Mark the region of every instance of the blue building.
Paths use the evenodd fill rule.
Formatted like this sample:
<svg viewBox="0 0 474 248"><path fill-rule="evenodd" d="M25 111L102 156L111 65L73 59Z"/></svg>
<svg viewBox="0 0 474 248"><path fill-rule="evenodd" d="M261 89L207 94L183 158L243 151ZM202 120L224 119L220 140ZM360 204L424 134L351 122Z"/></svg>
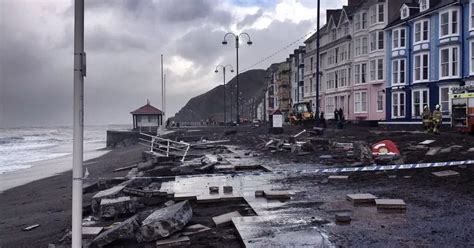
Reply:
<svg viewBox="0 0 474 248"><path fill-rule="evenodd" d="M452 88L474 83L474 0L407 0L400 8L399 18L392 22L385 28L386 36L386 59L387 63L386 78L386 121L421 121L421 114L426 104L433 110L435 105L439 104L446 122L450 120L450 111L451 107L450 96Z"/></svg>

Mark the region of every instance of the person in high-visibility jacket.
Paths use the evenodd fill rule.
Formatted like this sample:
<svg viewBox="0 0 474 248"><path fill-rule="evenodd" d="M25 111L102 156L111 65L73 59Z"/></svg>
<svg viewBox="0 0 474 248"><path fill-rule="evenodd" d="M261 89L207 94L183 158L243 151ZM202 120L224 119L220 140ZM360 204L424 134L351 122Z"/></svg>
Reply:
<svg viewBox="0 0 474 248"><path fill-rule="evenodd" d="M428 106L426 105L425 104L424 109L422 115L422 119L423 127L426 133L427 132L432 132L432 117L431 112Z"/></svg>
<svg viewBox="0 0 474 248"><path fill-rule="evenodd" d="M442 114L440 110L440 105L436 105L435 110L434 110L432 115L433 121L433 131L435 134L439 134L439 130L442 122Z"/></svg>

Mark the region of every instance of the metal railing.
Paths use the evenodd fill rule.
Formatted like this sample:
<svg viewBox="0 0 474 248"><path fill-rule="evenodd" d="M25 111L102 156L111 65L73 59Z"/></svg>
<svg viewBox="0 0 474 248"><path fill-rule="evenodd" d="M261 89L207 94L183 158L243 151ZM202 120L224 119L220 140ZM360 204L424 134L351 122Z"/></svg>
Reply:
<svg viewBox="0 0 474 248"><path fill-rule="evenodd" d="M149 152L158 157L168 157L172 155L179 157L182 157L181 160L183 162L188 152L190 147L189 143L173 141L173 140L162 138L158 136L155 136L144 133L140 133L139 144L143 145L150 148Z"/></svg>

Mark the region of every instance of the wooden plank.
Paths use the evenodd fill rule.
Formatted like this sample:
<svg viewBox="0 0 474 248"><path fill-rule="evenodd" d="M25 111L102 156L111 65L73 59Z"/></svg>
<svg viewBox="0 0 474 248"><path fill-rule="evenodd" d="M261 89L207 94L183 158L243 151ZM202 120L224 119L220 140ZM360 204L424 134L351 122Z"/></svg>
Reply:
<svg viewBox="0 0 474 248"><path fill-rule="evenodd" d="M265 189L264 194L267 199L290 199L293 194L287 191L276 191L266 190Z"/></svg>
<svg viewBox="0 0 474 248"><path fill-rule="evenodd" d="M166 239L158 240L156 242L156 246L159 247L180 247L188 245L190 245L190 241L189 237L185 236L180 236L182 237L171 237Z"/></svg>
<svg viewBox="0 0 474 248"><path fill-rule="evenodd" d="M181 234L185 236L187 236L203 232L211 230L212 229L208 227L200 224L196 224L194 225L188 226L185 228L183 230Z"/></svg>
<svg viewBox="0 0 474 248"><path fill-rule="evenodd" d="M84 236L95 236L99 234L104 228L102 227L84 227L83 225L82 230L83 237Z"/></svg>
<svg viewBox="0 0 474 248"><path fill-rule="evenodd" d="M36 224L29 226L23 229L23 231L29 231L36 228L40 226L40 224Z"/></svg>

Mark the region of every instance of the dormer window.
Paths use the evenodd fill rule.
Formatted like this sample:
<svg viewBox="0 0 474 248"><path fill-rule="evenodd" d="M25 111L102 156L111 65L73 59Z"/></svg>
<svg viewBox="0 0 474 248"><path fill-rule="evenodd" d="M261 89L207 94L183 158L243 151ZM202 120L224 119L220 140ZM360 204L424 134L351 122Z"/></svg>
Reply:
<svg viewBox="0 0 474 248"><path fill-rule="evenodd" d="M421 0L419 1L420 7L420 12L422 12L428 9L429 7L429 0Z"/></svg>
<svg viewBox="0 0 474 248"><path fill-rule="evenodd" d="M401 18L402 20L408 18L409 16L409 11L408 6L404 5L403 5L401 9Z"/></svg>

